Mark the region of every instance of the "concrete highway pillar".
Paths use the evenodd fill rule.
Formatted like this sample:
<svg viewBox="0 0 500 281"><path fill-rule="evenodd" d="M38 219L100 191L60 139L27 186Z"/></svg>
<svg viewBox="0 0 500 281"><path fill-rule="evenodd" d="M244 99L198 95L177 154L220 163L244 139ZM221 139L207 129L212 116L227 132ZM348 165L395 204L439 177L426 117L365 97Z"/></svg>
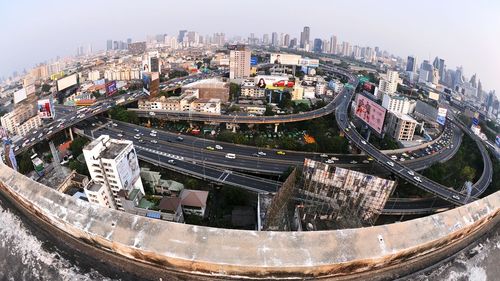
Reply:
<svg viewBox="0 0 500 281"><path fill-rule="evenodd" d="M232 128L232 132L235 133L236 133L236 124L233 124Z"/></svg>
<svg viewBox="0 0 500 281"><path fill-rule="evenodd" d="M69 129L68 127L69 136L71 141L75 140L74 139L72 131L72 130L71 126Z"/></svg>
<svg viewBox="0 0 500 281"><path fill-rule="evenodd" d="M60 158L59 153L54 144L52 140L51 142L50 140L49 145L53 158L53 164L55 169L61 168L60 167Z"/></svg>
<svg viewBox="0 0 500 281"><path fill-rule="evenodd" d="M278 129L279 123L276 123L274 129L274 133L277 133L278 131Z"/></svg>
<svg viewBox="0 0 500 281"><path fill-rule="evenodd" d="M193 123L191 122L189 122L189 125L192 130L193 127Z"/></svg>

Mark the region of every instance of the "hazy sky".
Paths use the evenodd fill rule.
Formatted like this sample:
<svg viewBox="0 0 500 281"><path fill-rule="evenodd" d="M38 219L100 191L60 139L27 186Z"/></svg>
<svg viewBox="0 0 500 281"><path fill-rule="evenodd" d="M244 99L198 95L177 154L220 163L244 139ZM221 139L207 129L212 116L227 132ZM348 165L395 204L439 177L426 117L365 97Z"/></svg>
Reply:
<svg viewBox="0 0 500 281"><path fill-rule="evenodd" d="M340 1L328 0L292 1L259 0L249 1L227 0L185 0L177 1L155 0L131 1L105 0L68 1L0 0L0 32L2 39L0 46L0 76L9 75L15 70L21 70L55 57L75 54L77 46L91 43L94 49L104 49L106 39L123 40L130 37L134 40L143 40L149 35L164 33L175 36L179 29L195 30L202 35L225 31L227 37L234 35L248 36L252 32L260 37L263 33L280 32L289 33L292 37L299 37L302 26L311 26L311 38L327 38L332 34L337 35L339 42L344 40L363 46L378 46L402 57L413 54L418 56L419 61L437 56L444 58L449 69L462 64L466 77L476 72L486 89L497 88L500 92L500 82L497 69L500 65L500 1L486 0L421 0L417 1L383 0Z"/></svg>

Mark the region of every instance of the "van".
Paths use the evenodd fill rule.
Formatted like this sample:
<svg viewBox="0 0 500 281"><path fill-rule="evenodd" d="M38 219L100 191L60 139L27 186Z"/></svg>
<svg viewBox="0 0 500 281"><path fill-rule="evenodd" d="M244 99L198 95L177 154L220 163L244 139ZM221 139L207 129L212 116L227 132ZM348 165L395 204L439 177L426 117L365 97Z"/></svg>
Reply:
<svg viewBox="0 0 500 281"><path fill-rule="evenodd" d="M236 157L236 155L232 153L227 153L225 156L226 158L231 159L235 159Z"/></svg>

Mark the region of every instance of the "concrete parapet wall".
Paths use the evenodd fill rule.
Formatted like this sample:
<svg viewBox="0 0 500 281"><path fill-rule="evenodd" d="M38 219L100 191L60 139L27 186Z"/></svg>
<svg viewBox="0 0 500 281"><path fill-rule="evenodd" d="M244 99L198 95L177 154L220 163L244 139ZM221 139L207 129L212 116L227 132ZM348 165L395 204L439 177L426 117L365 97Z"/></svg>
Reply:
<svg viewBox="0 0 500 281"><path fill-rule="evenodd" d="M304 232L262 232L222 229L180 224L131 215L123 212L103 208L68 196L35 182L0 163L0 190L12 197L23 207L39 218L74 237L100 248L131 259L166 269L199 275L240 278L281 278L336 277L343 279L369 274L373 280L376 272L384 272L398 265L398 270L403 270L401 266L425 261L430 262L429 257L466 242L470 238L481 234L498 223L500 211L500 192L469 204L446 212L423 218L400 223L365 228L330 231Z"/></svg>

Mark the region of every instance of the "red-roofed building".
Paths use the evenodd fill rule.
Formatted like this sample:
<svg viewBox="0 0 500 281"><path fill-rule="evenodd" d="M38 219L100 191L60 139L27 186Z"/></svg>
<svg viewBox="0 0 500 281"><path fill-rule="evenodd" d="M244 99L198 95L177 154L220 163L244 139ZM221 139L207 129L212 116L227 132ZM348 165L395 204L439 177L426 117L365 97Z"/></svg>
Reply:
<svg viewBox="0 0 500 281"><path fill-rule="evenodd" d="M193 190L187 189L183 189L179 196L184 213L198 215L204 217L206 208L206 204L208 197L208 191Z"/></svg>

